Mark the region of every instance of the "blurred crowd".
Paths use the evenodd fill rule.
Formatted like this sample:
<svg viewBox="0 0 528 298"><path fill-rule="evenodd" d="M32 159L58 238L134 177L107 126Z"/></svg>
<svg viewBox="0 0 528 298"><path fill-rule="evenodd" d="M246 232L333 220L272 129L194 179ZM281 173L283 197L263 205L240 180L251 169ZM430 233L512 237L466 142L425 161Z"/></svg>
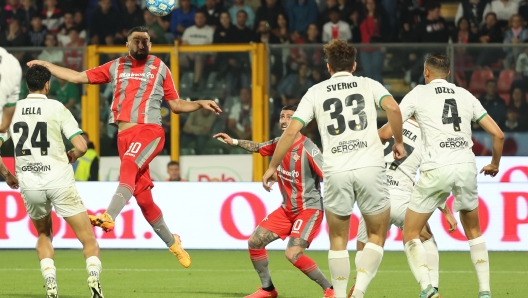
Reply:
<svg viewBox="0 0 528 298"><path fill-rule="evenodd" d="M281 106L297 104L309 87L328 78L321 44L337 38L359 45L357 74L373 78L389 87L391 79L401 80L409 89L422 82L423 57L433 50L445 50L445 46L427 49L410 45L428 43L450 43L460 45L455 48L455 80L458 85L468 87L482 102L490 114L505 131L519 132L528 131L528 111L526 94L528 83L528 44L521 46L528 41L528 4L523 0L473 0L451 1L419 0L179 0L177 7L170 15L164 17L154 16L145 9L145 0L0 0L0 47L45 47L37 51L13 51L22 63L37 58L78 70L84 69L84 51L78 48L89 44L108 45L123 45L129 28L142 25L148 26L153 44L173 44L177 39L181 44L198 45L261 42L270 44L270 85L271 137L280 135L280 128L275 126ZM251 57L245 53L182 53L180 57L180 95L190 99L216 99L226 111L218 118L204 110L181 118L181 141L183 154L243 153L237 147L229 148L210 138L213 133L224 131L239 139L251 139ZM81 122L80 103L82 88L56 79L50 96L61 101ZM112 144L116 131L106 123L112 90L102 87L101 114L102 144L109 156L117 153ZM169 136L170 130L169 108L162 106L163 124ZM516 47L475 48L476 44L521 44ZM442 14L442 5L454 5L458 7L450 17ZM305 128L305 133L317 140L317 127L313 124ZM410 43L408 48L391 48L390 43ZM108 55L100 58L102 63L115 57ZM170 142L166 142L166 152L170 151ZM403 92L394 92L400 99Z"/></svg>

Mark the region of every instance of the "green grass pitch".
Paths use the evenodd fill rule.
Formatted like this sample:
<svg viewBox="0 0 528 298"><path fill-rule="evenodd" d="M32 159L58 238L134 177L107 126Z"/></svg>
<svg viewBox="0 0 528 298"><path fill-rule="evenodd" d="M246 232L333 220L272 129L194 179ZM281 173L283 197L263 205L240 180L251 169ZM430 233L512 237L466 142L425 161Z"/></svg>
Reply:
<svg viewBox="0 0 528 298"><path fill-rule="evenodd" d="M193 262L189 269L182 268L176 258L166 250L102 250L101 255L104 270L101 276L103 291L106 298L141 298L152 297L161 298L188 297L195 298L218 297L242 297L254 291L259 284L258 276L253 270L247 251L193 250L189 251ZM0 250L0 297L44 298L44 285L35 251L31 250ZM528 290L526 261L528 253L518 252L490 252L491 284L493 297L527 297ZM386 252L379 271L369 288L366 297L418 297L419 288L408 268L406 257L403 252ZM440 256L440 288L443 298L477 298L478 284L468 252L442 252ZM269 251L270 267L273 281L279 293L279 297L293 298L322 297L322 290L294 267L285 259L282 251ZM89 297L86 281L85 261L80 250L57 250L55 257L60 298ZM307 254L317 262L328 278L327 251L308 251ZM351 267L354 271L354 252L350 252ZM351 277L356 276L353 271Z"/></svg>

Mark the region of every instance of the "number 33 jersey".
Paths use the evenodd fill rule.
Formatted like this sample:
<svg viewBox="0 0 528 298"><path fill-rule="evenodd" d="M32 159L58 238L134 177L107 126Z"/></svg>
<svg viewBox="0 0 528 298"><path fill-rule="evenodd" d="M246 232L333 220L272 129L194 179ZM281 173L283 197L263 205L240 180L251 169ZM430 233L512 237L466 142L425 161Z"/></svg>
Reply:
<svg viewBox="0 0 528 298"><path fill-rule="evenodd" d="M317 122L323 145L323 170L325 174L347 171L365 167L384 166L384 151L377 130L377 114L376 105L380 106L383 98L391 95L383 85L369 78L353 76L350 72L337 72L329 79L310 88L302 99L293 118L301 122L305 125L315 118Z"/></svg>
<svg viewBox="0 0 528 298"><path fill-rule="evenodd" d="M0 139L5 142L11 136L15 149L16 175L22 189L29 190L54 189L72 186L75 182L73 168L69 163L62 137L62 133L70 140L75 136L82 133L70 111L60 102L39 94L29 94L27 98L17 102L16 109L10 126L9 133L0 134Z"/></svg>
<svg viewBox="0 0 528 298"><path fill-rule="evenodd" d="M421 129L423 148L423 160L420 167L422 172L451 164L470 163L475 163L475 157L472 151L473 144L471 131L472 121L478 122L488 114L478 100L468 91L442 79L436 79L425 85L420 85L416 87L405 96L400 105L403 121L414 115Z"/></svg>

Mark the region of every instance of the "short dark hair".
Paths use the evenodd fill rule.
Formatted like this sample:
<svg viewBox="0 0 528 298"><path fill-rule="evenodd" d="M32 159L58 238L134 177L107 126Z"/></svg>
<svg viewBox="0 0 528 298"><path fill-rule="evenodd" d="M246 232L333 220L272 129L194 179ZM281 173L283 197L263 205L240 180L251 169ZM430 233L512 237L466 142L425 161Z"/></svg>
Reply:
<svg viewBox="0 0 528 298"><path fill-rule="evenodd" d="M195 12L195 15L199 14L199 13L204 15L204 17L206 17L206 13L204 11L198 10Z"/></svg>
<svg viewBox="0 0 528 298"><path fill-rule="evenodd" d="M438 8L441 8L441 4L437 1L433 1L435 0L431 1L428 1L426 5L425 6L426 11L430 11Z"/></svg>
<svg viewBox="0 0 528 298"><path fill-rule="evenodd" d="M491 83L495 83L496 84L497 83L495 79L488 79L485 84L487 85L487 84Z"/></svg>
<svg viewBox="0 0 528 298"><path fill-rule="evenodd" d="M148 28L145 26L136 26L128 31L127 38L128 39L133 33L137 32L146 33L148 34L149 32Z"/></svg>
<svg viewBox="0 0 528 298"><path fill-rule="evenodd" d="M248 16L248 15L246 11L241 9L241 11L240 9L237 13L237 15L240 13L242 13L246 15L247 18Z"/></svg>
<svg viewBox="0 0 528 298"><path fill-rule="evenodd" d="M43 17L39 14L33 14L31 17L31 21L34 19L38 18L42 20Z"/></svg>
<svg viewBox="0 0 528 298"><path fill-rule="evenodd" d="M167 168L171 166L175 165L179 167L180 166L179 162L175 161L171 161L167 164Z"/></svg>
<svg viewBox="0 0 528 298"><path fill-rule="evenodd" d="M324 51L326 55L326 60L329 65L334 72L341 71L350 71L354 65L356 60L357 50L351 45L347 44L345 40L335 39L329 43L324 46Z"/></svg>
<svg viewBox="0 0 528 298"><path fill-rule="evenodd" d="M446 54L438 52L430 54L429 54L425 62L427 66L429 66L438 70L441 71L446 74L449 72L450 68L450 63L451 65L450 59Z"/></svg>
<svg viewBox="0 0 528 298"><path fill-rule="evenodd" d="M51 78L51 73L47 67L40 65L34 65L26 71L25 78L27 86L30 92L39 91L43 90L45 85Z"/></svg>
<svg viewBox="0 0 528 298"><path fill-rule="evenodd" d="M288 106L284 106L282 109L282 111L286 111L286 110L290 111L294 111L294 112L296 111L298 106L296 105L286 105Z"/></svg>

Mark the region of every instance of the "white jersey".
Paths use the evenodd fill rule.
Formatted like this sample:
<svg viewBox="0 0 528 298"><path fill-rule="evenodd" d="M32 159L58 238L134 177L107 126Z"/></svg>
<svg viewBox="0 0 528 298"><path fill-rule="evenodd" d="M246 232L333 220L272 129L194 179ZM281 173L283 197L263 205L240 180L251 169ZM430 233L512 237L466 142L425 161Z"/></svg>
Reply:
<svg viewBox="0 0 528 298"><path fill-rule="evenodd" d="M75 136L82 133L70 111L59 101L48 99L45 95L35 94L29 94L27 98L18 102L8 134L2 134L1 138L3 142L12 137L15 148L16 175L22 190L40 190L62 188L73 186L75 182L73 168L69 163L61 132L70 140Z"/></svg>
<svg viewBox="0 0 528 298"><path fill-rule="evenodd" d="M378 82L369 78L353 76L350 72L337 72L329 79L315 85L309 89L302 99L293 117L306 125L315 117L322 140L324 165L323 170L325 174L346 171L365 167L384 166L383 149L377 130L377 116L376 105L380 106L382 99L390 94L384 86Z"/></svg>
<svg viewBox="0 0 528 298"><path fill-rule="evenodd" d="M472 151L472 144L471 121L479 122L487 113L478 100L466 90L442 79L436 79L425 85L420 85L416 87L405 96L400 105L402 116L404 121L414 115L421 129L423 148L423 161L420 170L425 171L452 164L469 163L475 163L475 157Z"/></svg>
<svg viewBox="0 0 528 298"><path fill-rule="evenodd" d="M386 172L389 192L391 194L401 195L409 198L413 190L417 172L422 160L422 141L420 129L417 123L410 119L403 123L403 135L404 147L406 151L406 157L399 161L395 161L393 154L392 147L394 144L394 138L392 137L385 145L385 161L387 168Z"/></svg>
<svg viewBox="0 0 528 298"><path fill-rule="evenodd" d="M14 106L19 99L20 89L20 85L22 78L22 70L19 61L12 55L3 48L0 47L0 123L3 112L3 107Z"/></svg>

